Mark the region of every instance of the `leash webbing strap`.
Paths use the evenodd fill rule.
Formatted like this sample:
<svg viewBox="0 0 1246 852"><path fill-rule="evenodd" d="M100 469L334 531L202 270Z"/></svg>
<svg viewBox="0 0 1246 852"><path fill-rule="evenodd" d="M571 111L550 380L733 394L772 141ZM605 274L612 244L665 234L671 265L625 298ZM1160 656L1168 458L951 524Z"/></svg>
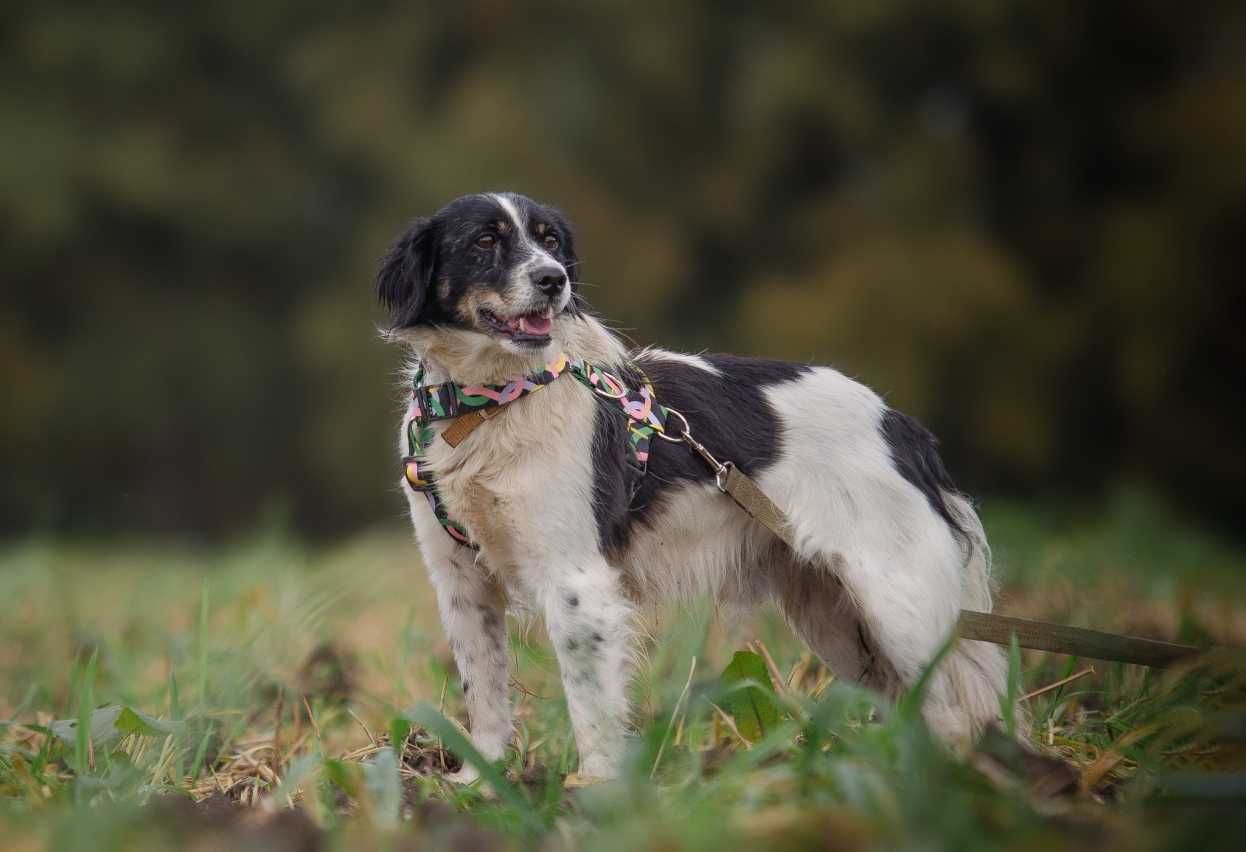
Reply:
<svg viewBox="0 0 1246 852"><path fill-rule="evenodd" d="M727 463L725 476L720 476L720 487L748 514L772 532L792 550L796 550L785 515L770 499L751 478L744 474L733 464Z"/></svg>
<svg viewBox="0 0 1246 852"><path fill-rule="evenodd" d="M1202 649L1192 646L1110 633L1059 624L962 609L956 632L961 638L1007 646L1011 645L1014 635L1020 647L1080 657L1156 667L1166 667L1201 653ZM731 463L724 463L725 472L718 475L719 487L747 513L795 551L786 517L753 480Z"/></svg>
<svg viewBox="0 0 1246 852"><path fill-rule="evenodd" d="M1020 647L1088 658L1156 667L1165 667L1201 653L1202 649L1187 645L1116 634L1053 623L967 610L962 610L957 633L963 638L1009 646L1014 634Z"/></svg>

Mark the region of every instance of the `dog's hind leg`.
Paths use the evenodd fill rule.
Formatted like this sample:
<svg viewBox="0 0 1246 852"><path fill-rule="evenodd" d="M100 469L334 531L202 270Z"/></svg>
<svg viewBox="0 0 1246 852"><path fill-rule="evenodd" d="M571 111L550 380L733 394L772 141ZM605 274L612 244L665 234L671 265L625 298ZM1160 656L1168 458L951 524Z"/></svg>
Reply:
<svg viewBox="0 0 1246 852"><path fill-rule="evenodd" d="M921 508L907 517L911 527L896 526L897 512L876 511L860 518L852 530L817 525L798 530L798 538L805 547L798 579L787 582L778 595L787 615L808 643L841 677L854 677L892 699L914 686L953 635L961 606L990 609L985 552L972 534L968 542L955 535L933 513L922 515ZM926 683L923 713L932 730L950 744L963 745L999 715L1007 671L1001 650L979 642L959 641L948 651ZM957 513L973 511L957 504Z"/></svg>
<svg viewBox="0 0 1246 852"><path fill-rule="evenodd" d="M803 565L793 558L790 551L784 546L775 548L767 567L767 575L771 581L771 595L791 627L838 679L862 684L895 698L901 687L887 660L874 649L855 606L831 566Z"/></svg>
<svg viewBox="0 0 1246 852"><path fill-rule="evenodd" d="M973 581L963 576L965 557L959 552L938 552L898 535L890 547L847 554L836 566L836 573L855 602L861 618L863 639L887 666L882 673L885 693L894 694L913 688L927 668L933 664L946 643L954 643L927 680L922 712L934 733L953 745L963 746L999 716L1006 672L1003 655L997 647L953 638L959 611Z"/></svg>

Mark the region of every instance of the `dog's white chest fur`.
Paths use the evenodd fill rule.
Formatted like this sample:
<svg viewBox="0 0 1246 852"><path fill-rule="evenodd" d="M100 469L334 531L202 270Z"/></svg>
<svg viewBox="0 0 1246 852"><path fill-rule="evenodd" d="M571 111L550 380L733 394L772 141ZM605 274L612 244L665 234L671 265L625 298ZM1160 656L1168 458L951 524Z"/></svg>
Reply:
<svg viewBox="0 0 1246 852"><path fill-rule="evenodd" d="M535 393L509 404L504 412L479 428L455 449L438 437L426 455L449 514L465 527L486 556L489 568L512 579L518 577L517 567L531 562L547 545L534 545L537 540L560 541L571 536L596 535L591 525L572 531L571 526L592 517L592 474L586 449L592 443L595 409L592 394L566 374Z"/></svg>

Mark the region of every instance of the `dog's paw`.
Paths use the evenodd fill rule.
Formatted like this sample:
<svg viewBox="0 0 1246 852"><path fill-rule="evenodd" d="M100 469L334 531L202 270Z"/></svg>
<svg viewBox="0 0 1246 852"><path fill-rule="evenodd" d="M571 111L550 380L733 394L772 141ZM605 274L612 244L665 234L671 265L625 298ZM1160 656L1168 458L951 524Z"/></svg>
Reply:
<svg viewBox="0 0 1246 852"><path fill-rule="evenodd" d="M570 779L578 779L574 786L589 786L593 784L614 780L619 776L618 761L602 754L596 753L582 759L577 772L573 773L567 777L567 786L573 786Z"/></svg>

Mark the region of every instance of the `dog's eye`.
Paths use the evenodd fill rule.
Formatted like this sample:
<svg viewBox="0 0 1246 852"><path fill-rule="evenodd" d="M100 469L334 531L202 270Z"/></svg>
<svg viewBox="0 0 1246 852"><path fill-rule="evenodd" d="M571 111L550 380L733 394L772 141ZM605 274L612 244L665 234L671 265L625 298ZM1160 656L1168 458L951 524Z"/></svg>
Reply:
<svg viewBox="0 0 1246 852"><path fill-rule="evenodd" d="M544 237L543 245L546 250L551 252L555 251L559 248L560 244L558 237L552 234L549 234Z"/></svg>
<svg viewBox="0 0 1246 852"><path fill-rule="evenodd" d="M492 234L483 234L475 240L476 247L487 250L492 249L496 243L496 236Z"/></svg>

